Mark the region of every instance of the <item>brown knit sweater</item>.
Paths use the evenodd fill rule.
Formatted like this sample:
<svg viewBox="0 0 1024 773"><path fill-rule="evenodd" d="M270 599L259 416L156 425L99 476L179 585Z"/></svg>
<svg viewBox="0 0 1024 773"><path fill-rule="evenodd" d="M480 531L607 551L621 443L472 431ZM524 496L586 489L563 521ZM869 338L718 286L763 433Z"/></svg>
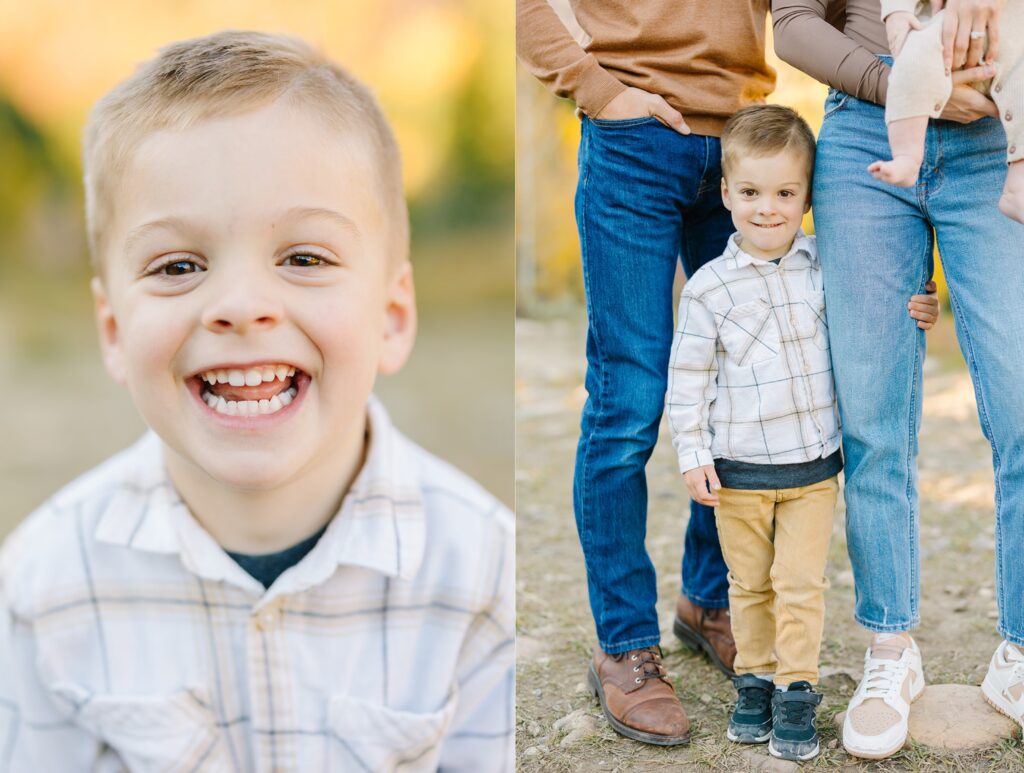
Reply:
<svg viewBox="0 0 1024 773"><path fill-rule="evenodd" d="M546 0L517 0L517 54L526 67L559 96L573 99L582 112L594 117L628 85L663 96L671 106L680 111L694 133L718 136L726 119L740 107L763 101L775 86L775 74L764 59L767 0L570 0L575 17L591 39L584 49L574 40Z"/></svg>

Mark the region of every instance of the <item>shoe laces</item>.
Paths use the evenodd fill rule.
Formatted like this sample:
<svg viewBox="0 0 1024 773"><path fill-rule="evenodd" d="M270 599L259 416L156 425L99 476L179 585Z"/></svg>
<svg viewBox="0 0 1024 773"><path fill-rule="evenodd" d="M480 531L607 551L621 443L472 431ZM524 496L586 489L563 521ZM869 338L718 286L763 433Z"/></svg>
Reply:
<svg viewBox="0 0 1024 773"><path fill-rule="evenodd" d="M740 713L760 713L765 711L768 707L771 701L772 692L756 685L751 685L743 687L737 688L738 698L737 700L736 711Z"/></svg>
<svg viewBox="0 0 1024 773"><path fill-rule="evenodd" d="M811 699L806 700L778 700L775 706L777 713L777 718L773 721L779 724L797 727L805 727L813 722L818 701Z"/></svg>
<svg viewBox="0 0 1024 773"><path fill-rule="evenodd" d="M898 692L902 685L907 668L906 661L902 659L897 661L885 659L876 659L868 656L866 660L863 680L861 684L862 691L865 698L879 697Z"/></svg>
<svg viewBox="0 0 1024 773"><path fill-rule="evenodd" d="M664 677L667 673L661 662L662 655L660 647L656 646L628 652L612 657L617 661L627 658L634 662L633 671L637 675L633 680L639 685L649 679L658 679Z"/></svg>

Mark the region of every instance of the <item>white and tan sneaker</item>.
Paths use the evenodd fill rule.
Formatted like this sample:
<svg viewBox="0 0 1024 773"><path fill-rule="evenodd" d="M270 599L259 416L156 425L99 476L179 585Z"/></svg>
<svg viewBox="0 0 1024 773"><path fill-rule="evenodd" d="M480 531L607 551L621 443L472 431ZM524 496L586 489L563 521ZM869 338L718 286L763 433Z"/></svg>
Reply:
<svg viewBox="0 0 1024 773"><path fill-rule="evenodd" d="M864 675L847 709L843 727L843 745L848 753L859 758L880 759L893 755L903 747L907 739L910 705L923 691L925 684L920 653L912 638L904 639L900 634L877 634L865 655Z"/></svg>
<svg viewBox="0 0 1024 773"><path fill-rule="evenodd" d="M1024 656L1018 648L1004 640L997 648L991 660L989 668L981 687L983 696L994 708L1024 727Z"/></svg>

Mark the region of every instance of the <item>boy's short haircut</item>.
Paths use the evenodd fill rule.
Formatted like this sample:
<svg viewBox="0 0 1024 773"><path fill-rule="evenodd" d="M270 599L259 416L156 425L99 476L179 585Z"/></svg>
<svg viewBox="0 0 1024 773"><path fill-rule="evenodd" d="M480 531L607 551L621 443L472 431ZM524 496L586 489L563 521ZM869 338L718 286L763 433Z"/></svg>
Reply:
<svg viewBox="0 0 1024 773"><path fill-rule="evenodd" d="M727 178L737 159L741 157L761 157L774 155L785 150L803 154L807 162L808 181L812 176L815 154L815 137L807 122L793 110L783 105L750 105L738 111L726 122L721 137L723 175Z"/></svg>
<svg viewBox="0 0 1024 773"><path fill-rule="evenodd" d="M85 131L83 160L88 241L94 268L100 273L105 231L110 220L114 194L135 150L146 136L163 129L183 129L206 119L232 116L256 109L283 97L312 111L338 132L350 131L367 141L378 181L393 265L408 258L409 227L398 146L389 125L370 91L343 69L300 39L281 35L231 30L170 44L99 100L92 110Z"/></svg>

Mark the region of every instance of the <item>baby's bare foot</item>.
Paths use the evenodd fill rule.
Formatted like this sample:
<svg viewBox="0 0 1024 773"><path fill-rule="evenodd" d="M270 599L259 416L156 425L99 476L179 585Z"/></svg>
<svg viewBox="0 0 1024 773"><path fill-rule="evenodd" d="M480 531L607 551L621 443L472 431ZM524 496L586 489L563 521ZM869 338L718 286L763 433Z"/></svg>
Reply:
<svg viewBox="0 0 1024 773"><path fill-rule="evenodd" d="M1024 161L1017 161L1010 164L1003 192L998 205L1001 212L1008 217L1024 224Z"/></svg>
<svg viewBox="0 0 1024 773"><path fill-rule="evenodd" d="M921 165L921 160L908 156L899 155L890 161L876 161L868 167L868 171L879 181L900 187L910 187L916 183Z"/></svg>

